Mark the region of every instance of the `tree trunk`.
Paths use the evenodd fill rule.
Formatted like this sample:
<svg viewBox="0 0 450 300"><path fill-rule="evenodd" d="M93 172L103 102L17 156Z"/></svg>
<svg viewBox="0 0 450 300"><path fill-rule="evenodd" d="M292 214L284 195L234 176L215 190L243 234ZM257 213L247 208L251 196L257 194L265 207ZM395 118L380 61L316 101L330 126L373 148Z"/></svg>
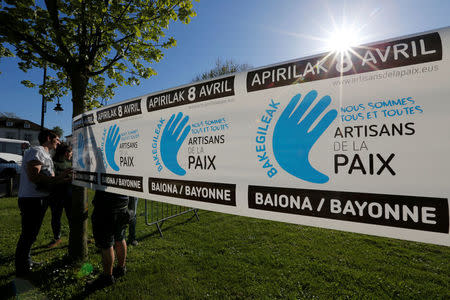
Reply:
<svg viewBox="0 0 450 300"><path fill-rule="evenodd" d="M83 261L87 259L88 250L87 245L87 231L88 209L88 204L87 189L85 188L72 185L72 207L69 238L69 257L75 261ZM72 99L73 105L73 117L83 113L85 110L85 98L88 81L88 77L80 73L82 72L73 72L70 77L71 79Z"/></svg>

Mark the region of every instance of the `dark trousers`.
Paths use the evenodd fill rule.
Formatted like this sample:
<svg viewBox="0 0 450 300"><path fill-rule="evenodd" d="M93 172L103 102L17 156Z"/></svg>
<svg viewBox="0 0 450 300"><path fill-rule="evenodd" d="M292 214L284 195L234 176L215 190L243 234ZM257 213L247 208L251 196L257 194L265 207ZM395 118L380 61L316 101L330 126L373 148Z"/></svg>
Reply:
<svg viewBox="0 0 450 300"><path fill-rule="evenodd" d="M72 189L71 185L61 185L56 188L50 197L49 201L49 205L51 209L51 224L53 235L55 240L61 238L61 220L63 209L65 210L66 216L70 225L71 217L71 207Z"/></svg>
<svg viewBox="0 0 450 300"><path fill-rule="evenodd" d="M16 270L27 270L31 265L31 258L30 253L32 245L36 239L42 224L48 204L48 200L45 196L44 198L19 198L18 203L21 214L21 219L22 231L16 248L15 261Z"/></svg>
<svg viewBox="0 0 450 300"><path fill-rule="evenodd" d="M129 224L129 230L128 241L130 242L135 240L136 238L136 231L137 211L138 199L139 198L130 196L129 199L128 209L129 209L131 216Z"/></svg>

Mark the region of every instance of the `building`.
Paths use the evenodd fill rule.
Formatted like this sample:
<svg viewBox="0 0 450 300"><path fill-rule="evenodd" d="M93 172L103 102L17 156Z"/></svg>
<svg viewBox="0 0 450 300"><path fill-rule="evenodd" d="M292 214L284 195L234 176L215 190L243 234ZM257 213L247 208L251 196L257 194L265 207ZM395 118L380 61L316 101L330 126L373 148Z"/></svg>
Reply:
<svg viewBox="0 0 450 300"><path fill-rule="evenodd" d="M12 118L1 116L0 119L0 137L3 138L23 140L29 141L31 145L39 145L38 136L41 129L40 125L30 121L17 118Z"/></svg>

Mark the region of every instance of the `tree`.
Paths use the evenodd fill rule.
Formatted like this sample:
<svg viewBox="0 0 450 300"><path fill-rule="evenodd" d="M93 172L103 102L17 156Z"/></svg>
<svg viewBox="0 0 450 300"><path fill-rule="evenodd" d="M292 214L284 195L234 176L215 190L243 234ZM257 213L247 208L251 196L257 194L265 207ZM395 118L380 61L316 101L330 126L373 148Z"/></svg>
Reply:
<svg viewBox="0 0 450 300"><path fill-rule="evenodd" d="M63 137L63 132L64 132L62 128L58 126L56 126L52 128L52 131L61 138Z"/></svg>
<svg viewBox="0 0 450 300"><path fill-rule="evenodd" d="M175 46L177 41L172 37L165 38L165 31L171 21L180 21L187 24L194 15L192 0L46 0L38 4L33 0L2 0L0 6L0 56L13 56L13 51L20 60L19 68L25 72L32 68L47 68L54 71L47 78L45 86L40 85L40 93L50 99L71 92L73 105L73 117L83 113L86 109L100 105L98 98L108 99L113 96L115 87L125 84L130 85L139 84L139 78L148 78L156 73L149 64L162 60L163 54L162 50ZM73 187L73 221L71 225L69 244L69 255L75 259L85 259L87 255L87 193L86 189ZM26 86L35 86L33 82L23 81Z"/></svg>
<svg viewBox="0 0 450 300"><path fill-rule="evenodd" d="M240 64L235 62L231 59L227 59L224 63L219 57L215 62L215 66L211 70L203 72L195 77L191 82L195 82L210 79L224 75L232 73L241 72L252 68L252 66L248 64Z"/></svg>

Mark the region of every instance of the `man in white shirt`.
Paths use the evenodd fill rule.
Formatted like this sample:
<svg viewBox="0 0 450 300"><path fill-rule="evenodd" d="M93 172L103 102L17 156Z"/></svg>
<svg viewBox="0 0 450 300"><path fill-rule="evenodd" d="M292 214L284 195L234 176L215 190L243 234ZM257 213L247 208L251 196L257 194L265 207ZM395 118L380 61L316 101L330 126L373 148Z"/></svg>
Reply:
<svg viewBox="0 0 450 300"><path fill-rule="evenodd" d="M48 205L47 200L51 185L70 180L69 171L55 178L54 171L54 166L49 151L56 148L60 143L59 137L53 132L49 130L42 130L38 137L40 145L31 148L25 152L22 164L19 189L18 202L21 214L22 231L16 249L15 259L16 273L17 276L25 276L29 274L33 265L30 254L32 244L34 243L39 232Z"/></svg>

